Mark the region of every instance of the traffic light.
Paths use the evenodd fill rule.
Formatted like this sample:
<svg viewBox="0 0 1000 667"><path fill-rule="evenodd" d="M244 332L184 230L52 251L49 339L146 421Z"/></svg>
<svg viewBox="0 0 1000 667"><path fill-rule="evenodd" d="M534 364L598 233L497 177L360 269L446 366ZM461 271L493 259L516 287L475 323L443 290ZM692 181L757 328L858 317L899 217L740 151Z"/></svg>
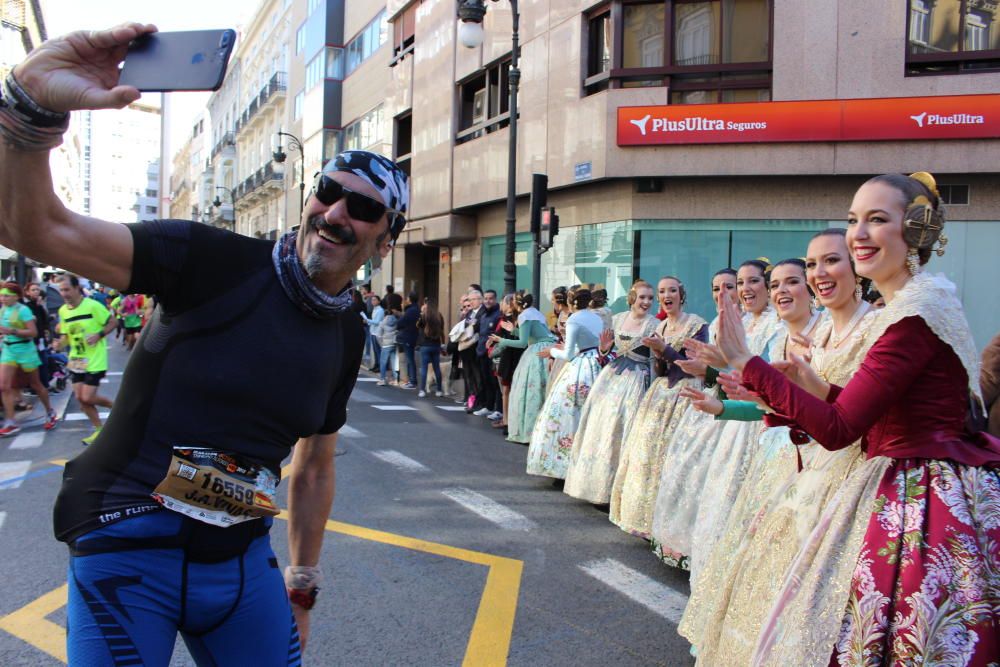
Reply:
<svg viewBox="0 0 1000 667"><path fill-rule="evenodd" d="M544 207L540 213L540 221L541 227L540 231L539 244L541 248L548 249L552 248L555 236L558 234L559 220L555 207Z"/></svg>

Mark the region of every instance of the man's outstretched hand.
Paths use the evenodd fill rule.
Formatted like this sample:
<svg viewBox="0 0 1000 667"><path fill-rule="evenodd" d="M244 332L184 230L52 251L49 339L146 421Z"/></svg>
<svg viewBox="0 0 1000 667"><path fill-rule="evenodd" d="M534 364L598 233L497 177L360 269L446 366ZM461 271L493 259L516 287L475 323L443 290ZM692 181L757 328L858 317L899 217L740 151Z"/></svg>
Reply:
<svg viewBox="0 0 1000 667"><path fill-rule="evenodd" d="M138 99L140 94L136 87L119 85L119 65L124 59L130 42L140 36L158 30L153 24L126 23L105 31L76 31L61 37L48 40L30 53L25 60L14 68L14 76L20 84L39 105L51 111L60 112L87 109L121 108Z"/></svg>

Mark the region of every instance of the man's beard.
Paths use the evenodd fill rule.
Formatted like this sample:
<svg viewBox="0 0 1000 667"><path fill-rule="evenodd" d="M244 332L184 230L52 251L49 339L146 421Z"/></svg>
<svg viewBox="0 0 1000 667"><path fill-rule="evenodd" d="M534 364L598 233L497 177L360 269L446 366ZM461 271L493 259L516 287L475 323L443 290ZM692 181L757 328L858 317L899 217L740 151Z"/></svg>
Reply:
<svg viewBox="0 0 1000 667"><path fill-rule="evenodd" d="M358 241L354 231L350 227L339 225L330 225L324 220L322 215L315 215L307 220L307 224L303 227L299 242L303 241L310 228L318 235L320 229L323 230L324 235L342 242L342 244L348 246L357 245ZM308 276L315 281L329 270L319 252L312 252L307 255L304 262L304 268Z"/></svg>

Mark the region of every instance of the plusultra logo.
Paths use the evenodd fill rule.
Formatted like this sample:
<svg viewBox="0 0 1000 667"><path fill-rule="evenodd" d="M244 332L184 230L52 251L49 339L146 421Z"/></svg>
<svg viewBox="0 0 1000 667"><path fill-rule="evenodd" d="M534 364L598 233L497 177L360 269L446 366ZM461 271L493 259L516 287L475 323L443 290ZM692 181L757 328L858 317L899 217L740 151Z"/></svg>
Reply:
<svg viewBox="0 0 1000 667"><path fill-rule="evenodd" d="M943 114L931 114L926 111L909 117L921 128L937 125L976 125L985 123L985 118L983 115L963 113Z"/></svg>

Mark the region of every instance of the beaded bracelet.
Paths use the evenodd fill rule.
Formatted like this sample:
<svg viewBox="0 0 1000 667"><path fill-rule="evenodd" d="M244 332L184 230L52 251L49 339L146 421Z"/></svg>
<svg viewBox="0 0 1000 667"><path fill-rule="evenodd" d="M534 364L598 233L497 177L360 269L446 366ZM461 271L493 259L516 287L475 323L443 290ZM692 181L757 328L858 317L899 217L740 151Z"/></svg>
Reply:
<svg viewBox="0 0 1000 667"><path fill-rule="evenodd" d="M20 85L11 72L3 82L0 98L0 134L8 146L16 150L26 152L37 152L49 150L61 144L63 134L69 125L69 112L53 112L37 104Z"/></svg>

